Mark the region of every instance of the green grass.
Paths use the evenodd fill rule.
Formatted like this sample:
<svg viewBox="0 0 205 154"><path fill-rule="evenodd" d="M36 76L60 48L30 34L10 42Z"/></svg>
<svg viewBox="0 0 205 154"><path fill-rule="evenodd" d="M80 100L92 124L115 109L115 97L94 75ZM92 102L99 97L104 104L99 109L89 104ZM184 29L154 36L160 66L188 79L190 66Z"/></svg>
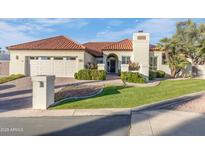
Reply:
<svg viewBox="0 0 205 154"><path fill-rule="evenodd" d="M65 101L51 108L52 109L81 109L86 108L84 109L93 108L127 108L134 107L142 105L164 100L191 93L205 90L205 80L194 79L191 79L187 80L169 80L161 81L160 85L159 85L155 87L133 87L113 86L105 87L103 93L97 96L91 98L74 100Z"/></svg>
<svg viewBox="0 0 205 154"><path fill-rule="evenodd" d="M7 77L1 77L0 80L0 84L8 82L14 80L24 77L24 75L18 74L13 74Z"/></svg>

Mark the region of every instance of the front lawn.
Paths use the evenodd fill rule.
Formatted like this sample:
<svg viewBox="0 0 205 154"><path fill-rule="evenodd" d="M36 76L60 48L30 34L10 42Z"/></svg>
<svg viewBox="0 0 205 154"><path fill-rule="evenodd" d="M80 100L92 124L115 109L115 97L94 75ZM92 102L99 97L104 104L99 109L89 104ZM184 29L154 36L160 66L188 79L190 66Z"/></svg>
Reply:
<svg viewBox="0 0 205 154"><path fill-rule="evenodd" d="M160 101L191 93L205 90L205 80L194 79L190 79L188 80L169 80L161 81L160 85L155 87L133 87L113 86L105 87L103 92L99 95L92 98L73 100L65 101L50 109L80 109L87 108L85 109L92 108L127 108L139 106L144 104L148 104L153 102Z"/></svg>
<svg viewBox="0 0 205 154"><path fill-rule="evenodd" d="M20 74L12 74L12 75L5 77L0 77L0 84L8 82L14 80L24 77L26 77L24 75Z"/></svg>

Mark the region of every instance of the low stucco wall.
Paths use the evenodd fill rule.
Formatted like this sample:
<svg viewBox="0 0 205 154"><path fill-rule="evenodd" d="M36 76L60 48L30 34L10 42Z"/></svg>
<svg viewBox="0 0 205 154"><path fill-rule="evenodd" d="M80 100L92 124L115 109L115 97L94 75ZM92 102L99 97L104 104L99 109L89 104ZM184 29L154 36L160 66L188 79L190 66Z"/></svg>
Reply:
<svg viewBox="0 0 205 154"><path fill-rule="evenodd" d="M194 72L192 72L194 76L205 79L205 65L196 65L192 67L193 71Z"/></svg>
<svg viewBox="0 0 205 154"><path fill-rule="evenodd" d="M9 61L2 61L4 60L0 61L0 76L5 76L9 75Z"/></svg>

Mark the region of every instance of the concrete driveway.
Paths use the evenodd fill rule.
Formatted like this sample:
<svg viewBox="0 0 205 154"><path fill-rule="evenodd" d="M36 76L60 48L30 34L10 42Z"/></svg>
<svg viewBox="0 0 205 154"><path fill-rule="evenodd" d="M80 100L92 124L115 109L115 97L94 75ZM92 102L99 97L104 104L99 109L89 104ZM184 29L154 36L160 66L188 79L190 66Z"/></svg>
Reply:
<svg viewBox="0 0 205 154"><path fill-rule="evenodd" d="M9 82L0 85L0 112L11 110L24 109L31 108L32 106L32 84L31 79L30 77L27 77L19 79ZM68 84L78 83L76 82L79 82L72 78L56 78L55 84L56 88L60 88Z"/></svg>
<svg viewBox="0 0 205 154"><path fill-rule="evenodd" d="M0 112L11 110L24 109L31 108L32 106L32 84L31 79L30 77L27 77L19 79L3 84L0 84ZM123 84L121 80L120 81L119 76L113 75L108 75L107 78L107 80L103 81L80 80L76 80L73 78L56 78L55 83L55 89L60 88L67 85L74 84L80 84L99 85L112 84L121 85Z"/></svg>

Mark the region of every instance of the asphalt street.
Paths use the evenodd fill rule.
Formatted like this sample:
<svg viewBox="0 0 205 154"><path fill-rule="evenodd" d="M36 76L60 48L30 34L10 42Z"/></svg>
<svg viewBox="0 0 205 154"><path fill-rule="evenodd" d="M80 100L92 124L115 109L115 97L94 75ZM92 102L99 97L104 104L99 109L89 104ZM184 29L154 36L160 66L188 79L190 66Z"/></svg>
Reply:
<svg viewBox="0 0 205 154"><path fill-rule="evenodd" d="M125 136L129 135L130 123L130 116L74 116L70 117L42 117L22 118L18 117L14 118L0 118L0 135L3 136L16 136L14 135L21 136L39 135L48 136L99 136L103 135L114 136Z"/></svg>

